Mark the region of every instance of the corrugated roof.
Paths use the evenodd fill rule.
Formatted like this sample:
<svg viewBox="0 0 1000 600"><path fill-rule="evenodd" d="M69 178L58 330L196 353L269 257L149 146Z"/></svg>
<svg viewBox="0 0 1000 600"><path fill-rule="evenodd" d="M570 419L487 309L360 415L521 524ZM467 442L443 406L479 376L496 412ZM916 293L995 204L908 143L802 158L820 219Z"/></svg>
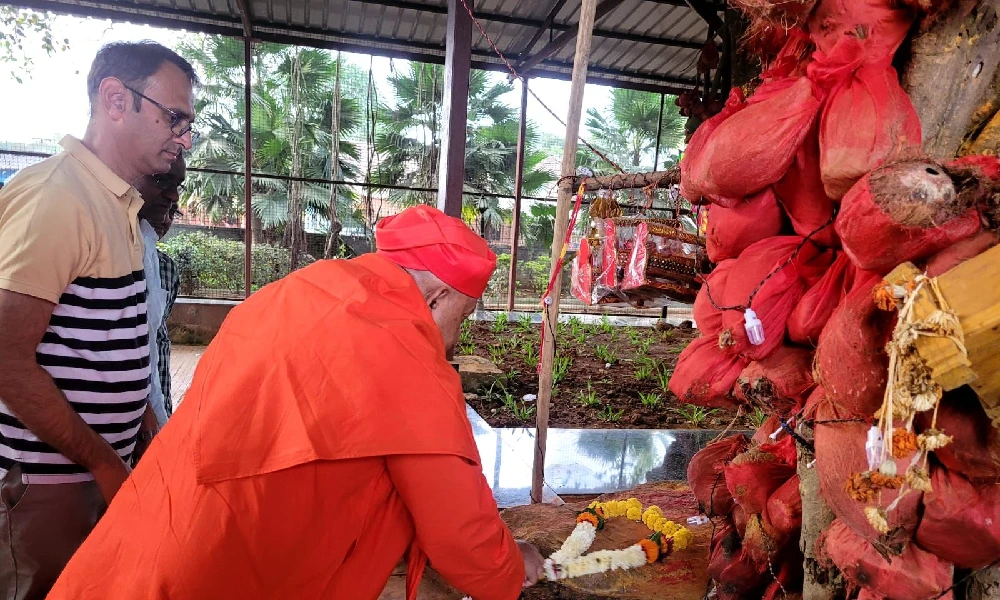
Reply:
<svg viewBox="0 0 1000 600"><path fill-rule="evenodd" d="M447 21L447 3L440 0L247 0L256 37L263 40L331 48L431 62L443 62ZM700 46L708 35L708 24L682 0L603 0L617 5L596 23L589 70L590 82L616 86L676 93L696 85L696 64ZM13 0L17 4L31 8L238 36L243 32L238 0ZM529 54L536 53L578 21L579 1L551 0L478 0L474 12L496 44L515 64L554 7L562 5ZM569 79L576 44L572 40L531 70L534 75ZM473 67L506 70L482 34L473 28Z"/></svg>

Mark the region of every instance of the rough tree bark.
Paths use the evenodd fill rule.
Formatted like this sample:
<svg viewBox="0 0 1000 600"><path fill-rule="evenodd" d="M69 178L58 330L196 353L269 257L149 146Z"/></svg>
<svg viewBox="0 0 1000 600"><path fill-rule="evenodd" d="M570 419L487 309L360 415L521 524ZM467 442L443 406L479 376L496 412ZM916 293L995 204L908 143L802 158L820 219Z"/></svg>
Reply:
<svg viewBox="0 0 1000 600"><path fill-rule="evenodd" d="M835 567L825 568L816 560L815 543L819 536L833 521L835 516L820 494L818 474L814 464L810 466L815 458L813 452L799 444L797 470L800 482L800 492L802 499L802 527L800 541L800 548L805 558L804 566L805 574L803 585L803 600L842 600L846 598L846 583ZM798 429L798 433L805 439L811 442L814 438L812 425L802 424Z"/></svg>
<svg viewBox="0 0 1000 600"><path fill-rule="evenodd" d="M969 583L966 596L967 600L996 600L1000 599L1000 568L994 567L983 571L975 575Z"/></svg>
<svg viewBox="0 0 1000 600"><path fill-rule="evenodd" d="M997 3L991 0L957 0L954 6L934 22L925 24L913 38L909 48L910 55L903 71L902 84L913 102L922 123L925 152L931 157L939 160L952 158L961 153L996 153L1000 146L1000 51L1000 20Z"/></svg>
<svg viewBox="0 0 1000 600"><path fill-rule="evenodd" d="M290 251L290 270L295 271L298 267L302 254L305 238L303 222L304 212L302 181L293 180L289 185L288 202L288 219L285 238ZM291 69L291 102L294 113L293 127L291 141L291 177L296 178L302 177L301 142L304 115L304 108L301 104L301 49L296 49Z"/></svg>

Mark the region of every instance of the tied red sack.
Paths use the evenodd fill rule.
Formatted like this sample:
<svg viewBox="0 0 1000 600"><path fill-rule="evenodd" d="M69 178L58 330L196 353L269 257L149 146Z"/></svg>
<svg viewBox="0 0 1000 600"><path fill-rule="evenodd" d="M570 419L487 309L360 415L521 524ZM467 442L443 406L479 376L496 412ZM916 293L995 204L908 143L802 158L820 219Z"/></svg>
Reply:
<svg viewBox="0 0 1000 600"><path fill-rule="evenodd" d="M852 475L865 473L868 469L865 445L870 424L849 421L850 417L837 409L828 401L818 403L815 413L815 445L816 467L820 485L820 492L834 514L857 534L868 541L881 540L888 544L901 544L909 541L917 527L923 492L911 491L903 496L893 510L887 513L889 534L883 537L869 522L864 512L867 506L889 507L899 496L899 490L881 489L881 496L862 501L852 496Z"/></svg>
<svg viewBox="0 0 1000 600"><path fill-rule="evenodd" d="M682 402L702 406L720 408L736 408L739 404L732 393L733 387L740 373L749 362L740 356L725 352L719 348L717 339L713 337L703 337L695 340L680 354L668 388Z"/></svg>
<svg viewBox="0 0 1000 600"><path fill-rule="evenodd" d="M769 187L729 208L717 205L708 209L707 253L710 260L715 263L738 257L746 248L761 240L778 235L782 231L783 221L783 214L772 189Z"/></svg>
<svg viewBox="0 0 1000 600"><path fill-rule="evenodd" d="M760 360L773 354L783 343L788 318L809 285L815 282L833 261L833 253L824 251L796 236L785 236L766 239L753 245L740 255L728 276L721 306L730 307L744 307L749 303L764 328L764 343L759 345L750 344L746 331L744 310L728 310L723 313L723 328L719 336L719 346L731 353L737 353L750 360Z"/></svg>
<svg viewBox="0 0 1000 600"><path fill-rule="evenodd" d="M819 52L829 53L844 37L853 37L860 41L865 53L864 65L891 59L907 35L914 19L914 12L904 8L898 8L896 0L822 0L808 19L807 28Z"/></svg>
<svg viewBox="0 0 1000 600"><path fill-rule="evenodd" d="M925 259L961 240L974 236L982 228L976 207L966 205L957 194L952 180L939 165L927 162L906 161L877 169L860 180L844 197L836 222L836 229L845 251L859 268L884 275L901 263Z"/></svg>
<svg viewBox="0 0 1000 600"><path fill-rule="evenodd" d="M693 456L688 466L687 475L688 481L703 513L710 517L730 514L734 507L733 498L727 488L723 469L728 462L747 449L749 441L745 435L737 434L709 444Z"/></svg>
<svg viewBox="0 0 1000 600"><path fill-rule="evenodd" d="M821 334L817 345L814 375L817 384L824 388L827 398L841 410L853 417L869 417L882 405L887 378L888 360L885 347L891 336L896 312L883 311L876 306L873 295L878 279L867 278L849 293L834 312Z"/></svg>
<svg viewBox="0 0 1000 600"><path fill-rule="evenodd" d="M820 105L820 93L812 81L804 76L764 82L743 108L722 122L694 152L689 146L685 159L690 181L702 195L717 203L732 206L735 199L745 198L778 181L784 175L817 116Z"/></svg>
<svg viewBox="0 0 1000 600"><path fill-rule="evenodd" d="M821 112L819 130L820 170L826 196L840 200L860 178L877 167L904 159L919 156L921 152L922 136L920 120L908 96L899 84L897 72L891 64L891 57L869 64L863 64L866 56L862 42L850 35L842 39L829 55L818 51L815 61L809 67L809 76L831 92Z"/></svg>
<svg viewBox="0 0 1000 600"><path fill-rule="evenodd" d="M907 545L900 556L891 556L891 561L887 561L870 542L857 536L845 523L838 519L816 540L820 561L832 561L841 571L853 586L862 587L880 597L903 600L923 600L936 597L952 585L954 569L952 565L912 544Z"/></svg>
<svg viewBox="0 0 1000 600"><path fill-rule="evenodd" d="M787 330L789 339L796 343L809 346L815 346L823 330L833 313L851 290L860 285L874 287L880 279L878 275L857 269L846 254L839 252L830 268L804 295L789 317Z"/></svg>
<svg viewBox="0 0 1000 600"><path fill-rule="evenodd" d="M708 567L708 574L715 583L720 596L753 598L755 592L764 588L768 571L767 562L759 563L753 560L743 547L734 527L727 519L717 530L711 544L712 549Z"/></svg>
<svg viewBox="0 0 1000 600"><path fill-rule="evenodd" d="M808 349L782 345L772 356L750 363L739 376L735 390L736 397L745 402L764 407L770 412L775 412L786 416L795 412L805 404L805 400L815 385L812 376L813 353Z"/></svg>
<svg viewBox="0 0 1000 600"><path fill-rule="evenodd" d="M1000 486L995 484L975 485L960 474L940 467L935 467L931 474L932 491L924 494L924 512L915 539L922 548L941 558L962 568L976 569L984 567L1000 556Z"/></svg>
<svg viewBox="0 0 1000 600"><path fill-rule="evenodd" d="M952 442L934 452L936 459L949 469L962 474L974 482L986 484L1000 482L1000 433L992 424L976 394L971 388L964 387L946 392L939 406L935 428L954 438ZM933 412L918 414L915 421L916 429L921 432L931 428L933 420Z"/></svg>
<svg viewBox="0 0 1000 600"><path fill-rule="evenodd" d="M727 486L735 501L749 514L759 514L765 511L768 498L796 473L796 452L794 439L787 437L778 443L762 445L758 448L753 448L735 457L724 469Z"/></svg>
<svg viewBox="0 0 1000 600"><path fill-rule="evenodd" d="M830 248L837 248L841 245L836 234L832 219L835 203L824 190L820 169L820 154L818 128L818 124L812 127L806 137L785 174L773 187L780 204L789 218L796 234L802 236L810 236L811 241Z"/></svg>
<svg viewBox="0 0 1000 600"><path fill-rule="evenodd" d="M693 307L693 316L698 329L706 337L717 337L722 328L722 311L713 306L712 299L719 306L724 293L726 279L730 270L735 265L735 260L729 260L718 264L712 272L705 279L705 283L700 289L696 297Z"/></svg>
<svg viewBox="0 0 1000 600"><path fill-rule="evenodd" d="M698 127L687 145L680 166L681 172L680 195L694 204L701 204L705 202L706 171L702 164L705 148L714 133L722 123L743 109L747 104L741 88L733 88L722 110L716 115L704 122ZM727 204L731 206L738 202L738 197L730 200Z"/></svg>

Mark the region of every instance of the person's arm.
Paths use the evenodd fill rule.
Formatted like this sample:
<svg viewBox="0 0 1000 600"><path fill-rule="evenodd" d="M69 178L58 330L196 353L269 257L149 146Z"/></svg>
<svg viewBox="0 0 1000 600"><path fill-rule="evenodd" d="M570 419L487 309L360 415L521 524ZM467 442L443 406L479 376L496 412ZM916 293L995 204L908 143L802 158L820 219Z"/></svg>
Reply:
<svg viewBox="0 0 1000 600"><path fill-rule="evenodd" d="M48 325L54 306L48 301L0 288L0 366L0 398L13 414L37 437L92 473L104 497L109 503L128 474L128 469L114 449L77 414L47 372L37 364L35 353Z"/></svg>
<svg viewBox="0 0 1000 600"><path fill-rule="evenodd" d="M515 600L521 592L525 579L525 562L515 540L500 518L495 501L479 467L457 456L410 455L387 457L390 478L414 519L418 543L428 557L431 566L456 588L478 600Z"/></svg>

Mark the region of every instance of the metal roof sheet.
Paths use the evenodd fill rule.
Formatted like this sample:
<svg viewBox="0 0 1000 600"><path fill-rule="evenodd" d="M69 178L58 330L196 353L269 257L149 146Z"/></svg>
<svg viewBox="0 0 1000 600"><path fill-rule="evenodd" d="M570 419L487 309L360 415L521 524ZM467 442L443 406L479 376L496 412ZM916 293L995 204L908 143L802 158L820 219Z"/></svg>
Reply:
<svg viewBox="0 0 1000 600"><path fill-rule="evenodd" d="M444 60L448 5L442 0L247 0L255 37L262 40L307 45L438 63ZM620 4L596 22L589 67L589 81L613 86L677 93L696 85L696 65L699 49L708 36L708 24L682 0L620 0ZM18 4L30 8L237 36L243 35L239 0L14 0ZM475 6L475 14L500 50L515 64L522 58L537 52L577 22L580 3L555 0L479 0ZM575 44L572 39L529 72L534 75L568 79L571 74ZM506 71L506 67L477 28L473 28L473 67ZM527 55L524 50L554 7L561 5L550 24Z"/></svg>

